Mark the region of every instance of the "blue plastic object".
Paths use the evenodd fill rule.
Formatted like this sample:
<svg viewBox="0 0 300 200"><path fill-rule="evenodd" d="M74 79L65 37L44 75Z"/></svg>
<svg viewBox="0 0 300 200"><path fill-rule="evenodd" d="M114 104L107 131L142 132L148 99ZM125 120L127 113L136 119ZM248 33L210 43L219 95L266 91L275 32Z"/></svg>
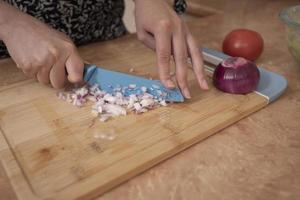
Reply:
<svg viewBox="0 0 300 200"><path fill-rule="evenodd" d="M257 88L255 92L267 98L269 102L270 103L274 101L279 98L282 93L286 90L287 86L287 80L282 76L273 72L267 70L263 68L259 67L260 75L260 80ZM202 49L205 61L209 62L215 65L217 65L224 59L225 59L231 56L229 56L213 49L204 48Z"/></svg>
<svg viewBox="0 0 300 200"><path fill-rule="evenodd" d="M137 89L133 89L127 88L125 91L125 95L138 94L142 92L139 88L143 86L147 87L149 93L157 97L157 98L161 98L161 93L165 93L168 95L163 98L167 101L178 102L183 102L184 98L181 93L178 89L169 90L164 87L159 80L151 80L118 72L112 71L97 67L94 65L86 65L84 71L84 80L92 85L97 84L104 90L110 93L113 93L115 88L122 87L127 87L131 84L135 84ZM267 70L263 68L259 67L260 75L260 80L257 88L255 92L267 98L270 103L274 101L280 97L287 87L287 80L282 76L273 72ZM225 59L231 56L229 56L218 51L212 49L206 48L202 48L204 60L217 66L223 59Z"/></svg>
<svg viewBox="0 0 300 200"><path fill-rule="evenodd" d="M269 99L269 103L273 102L274 101L280 97L286 89L287 87L287 81L284 77L273 72L267 70L263 68L259 67L260 75L260 79L256 92L267 97Z"/></svg>
<svg viewBox="0 0 300 200"><path fill-rule="evenodd" d="M167 101L172 102L183 102L184 98L181 93L179 89L173 89L171 90L164 87L159 80L151 80L144 78L123 73L112 71L98 67L95 65L85 65L84 72L84 81L89 83L91 85L97 84L103 90L107 92L112 94L117 90L123 88L123 92L125 96L129 96L131 94L140 94L144 91L140 90L143 86L147 88L147 92L153 95L158 99L161 98ZM135 85L135 87L128 87L131 85Z"/></svg>

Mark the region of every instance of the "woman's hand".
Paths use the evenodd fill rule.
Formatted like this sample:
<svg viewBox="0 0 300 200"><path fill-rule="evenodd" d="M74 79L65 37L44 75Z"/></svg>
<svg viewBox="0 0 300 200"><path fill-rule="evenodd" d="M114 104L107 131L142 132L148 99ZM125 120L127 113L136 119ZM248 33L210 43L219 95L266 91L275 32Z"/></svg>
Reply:
<svg viewBox="0 0 300 200"><path fill-rule="evenodd" d="M1 38L5 43L12 58L20 69L29 77L35 78L40 82L44 84L50 84L55 88L61 88L64 86L66 79L73 83L79 82L82 80L83 68L84 64L75 46L69 37L62 33L57 31L33 17L22 12L5 3L1 3L1 19L6 22L1 24Z"/></svg>
<svg viewBox="0 0 300 200"><path fill-rule="evenodd" d="M149 47L156 50L158 70L161 81L168 88L173 88L175 85L170 74L170 64L171 54L173 54L176 66L176 81L185 98L191 98L190 92L188 88L187 80L188 68L187 62L188 56L192 58L193 69L199 84L202 89L209 89L204 74L202 56L196 43L194 38L190 32L187 26L173 10L165 0L135 0L135 14L138 38Z"/></svg>

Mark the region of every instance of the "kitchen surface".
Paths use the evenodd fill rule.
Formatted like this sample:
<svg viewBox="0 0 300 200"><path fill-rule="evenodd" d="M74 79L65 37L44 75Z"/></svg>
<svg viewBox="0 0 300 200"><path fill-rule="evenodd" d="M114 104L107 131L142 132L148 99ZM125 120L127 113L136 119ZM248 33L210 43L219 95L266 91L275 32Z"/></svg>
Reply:
<svg viewBox="0 0 300 200"><path fill-rule="evenodd" d="M278 19L279 12L284 8L294 5L300 4L297 0L281 0L276 1L268 0L248 0L238 1L230 0L224 1L190 0L187 13L183 16L201 46L221 50L221 45L225 35L233 29L240 28L246 28L254 30L260 33L264 39L264 52L257 61L258 65L284 76L288 82L288 87L284 94L275 102L211 136L114 188L98 197L99 200L120 199L128 200L141 199L241 199L249 200L260 199L299 199L300 193L300 65L293 59L288 50L284 24ZM108 66L112 69L119 70L114 60L107 60L106 57L115 56L119 62L126 58L131 58L123 65L137 69L142 68L132 55L128 55L123 49L136 47L146 53L142 55L137 51L135 56L143 56L152 55L153 53L136 40L136 35L130 34L115 40L102 43L83 46L79 48L81 56L87 61L92 62L100 66ZM0 87L8 88L13 84L26 80L25 76L16 68L10 59L0 60ZM17 199L2 164L0 164L0 199ZM155 74L154 66L149 70L149 74ZM92 51L103 47L103 51ZM127 25L133 27L131 20ZM130 20L127 14L125 20ZM129 28L133 33L135 28ZM201 92L199 89L192 92Z"/></svg>

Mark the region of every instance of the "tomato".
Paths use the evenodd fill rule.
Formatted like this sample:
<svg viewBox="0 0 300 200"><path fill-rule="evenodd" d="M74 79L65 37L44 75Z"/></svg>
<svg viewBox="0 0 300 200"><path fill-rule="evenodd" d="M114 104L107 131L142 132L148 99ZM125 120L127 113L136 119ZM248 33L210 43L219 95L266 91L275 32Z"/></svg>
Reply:
<svg viewBox="0 0 300 200"><path fill-rule="evenodd" d="M223 42L223 52L231 56L238 57L242 57L252 61L256 60L261 54L263 50L263 39L260 34L254 31L246 29L238 29L231 31L225 38Z"/></svg>

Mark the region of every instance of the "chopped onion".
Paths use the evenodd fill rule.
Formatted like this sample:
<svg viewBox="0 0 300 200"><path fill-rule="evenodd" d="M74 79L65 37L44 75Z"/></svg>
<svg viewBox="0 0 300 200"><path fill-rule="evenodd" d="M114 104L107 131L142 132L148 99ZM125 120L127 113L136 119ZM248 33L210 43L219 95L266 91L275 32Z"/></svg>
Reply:
<svg viewBox="0 0 300 200"><path fill-rule="evenodd" d="M64 101L71 103L76 106L79 107L83 106L88 100L94 102L94 105L92 106L91 113L94 117L99 117L100 122L105 122L110 119L110 118L127 114L127 111L131 111L137 114L141 114L158 107L163 106L167 106L167 102L163 99L167 96L159 89L158 85L152 85L152 87L148 88L144 86L138 88L135 84L131 84L123 87L119 86L112 88L114 92L113 94L107 93L100 89L99 85L88 86L88 85L78 88L72 90L67 92L59 92L57 95L58 98ZM128 96L124 96L126 90L138 90L142 92L138 94L132 94ZM158 98L154 96L149 93L147 93L148 89L155 90L159 97Z"/></svg>
<svg viewBox="0 0 300 200"><path fill-rule="evenodd" d="M254 91L257 87L259 80L260 76L259 71L256 65L252 62L240 57L231 57L226 59L217 66L214 72L213 77L213 82L214 86L224 92L236 94L246 94Z"/></svg>

